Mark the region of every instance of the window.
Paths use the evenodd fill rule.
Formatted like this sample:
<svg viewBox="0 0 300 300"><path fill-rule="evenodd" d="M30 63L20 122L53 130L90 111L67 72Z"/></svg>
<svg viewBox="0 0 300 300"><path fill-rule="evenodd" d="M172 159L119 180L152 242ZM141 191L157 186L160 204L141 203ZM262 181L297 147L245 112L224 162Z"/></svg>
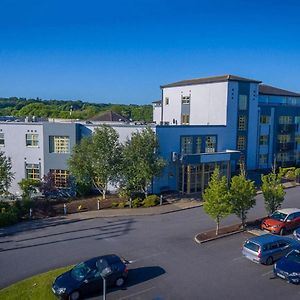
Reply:
<svg viewBox="0 0 300 300"><path fill-rule="evenodd" d="M268 143L268 135L260 135L259 141L259 145L267 145Z"/></svg>
<svg viewBox="0 0 300 300"><path fill-rule="evenodd" d="M295 124L300 124L300 116L295 116Z"/></svg>
<svg viewBox="0 0 300 300"><path fill-rule="evenodd" d="M183 104L190 104L190 96L181 96L182 105Z"/></svg>
<svg viewBox="0 0 300 300"><path fill-rule="evenodd" d="M270 122L270 116L266 115L261 115L260 118L260 123L263 124L269 124Z"/></svg>
<svg viewBox="0 0 300 300"><path fill-rule="evenodd" d="M54 183L55 187L60 188L64 188L68 187L69 171L65 170L56 169L54 170L50 170L51 174L53 175Z"/></svg>
<svg viewBox="0 0 300 300"><path fill-rule="evenodd" d="M247 110L247 106L248 96L246 95L239 95L239 100L238 102L239 106L239 110Z"/></svg>
<svg viewBox="0 0 300 300"><path fill-rule="evenodd" d="M29 147L38 147L38 134L33 134L29 133L27 134L26 135L26 146Z"/></svg>
<svg viewBox="0 0 300 300"><path fill-rule="evenodd" d="M190 121L189 118L190 117L189 114L183 114L181 117L182 121L181 119L181 124L186 125L188 125Z"/></svg>
<svg viewBox="0 0 300 300"><path fill-rule="evenodd" d="M295 134L295 141L298 146L300 143L300 134Z"/></svg>
<svg viewBox="0 0 300 300"><path fill-rule="evenodd" d="M238 136L237 149L240 150L245 150L246 146L246 137L244 136Z"/></svg>
<svg viewBox="0 0 300 300"><path fill-rule="evenodd" d="M277 160L281 162L285 162L289 160L289 156L288 153L284 152L280 153L278 153L277 156Z"/></svg>
<svg viewBox="0 0 300 300"><path fill-rule="evenodd" d="M241 130L246 130L246 124L247 126L246 121L246 116L239 116L238 123L238 129Z"/></svg>
<svg viewBox="0 0 300 300"><path fill-rule="evenodd" d="M193 138L191 137L181 137L181 153L184 154L192 154L193 150Z"/></svg>
<svg viewBox="0 0 300 300"><path fill-rule="evenodd" d="M69 137L67 136L50 136L49 139L49 152L52 153L70 153L70 144Z"/></svg>
<svg viewBox="0 0 300 300"><path fill-rule="evenodd" d="M40 179L40 169L39 164L26 164L25 168L26 174L26 179L36 179L36 180Z"/></svg>
<svg viewBox="0 0 300 300"><path fill-rule="evenodd" d="M5 146L4 133L1 132L0 135L0 146Z"/></svg>
<svg viewBox="0 0 300 300"><path fill-rule="evenodd" d="M216 137L214 136L206 136L205 141L205 152L207 153L211 153L216 151Z"/></svg>
<svg viewBox="0 0 300 300"><path fill-rule="evenodd" d="M268 162L268 155L266 154L260 154L259 157L259 164L262 165L269 163Z"/></svg>
<svg viewBox="0 0 300 300"><path fill-rule="evenodd" d="M281 134L277 136L278 142L281 143L286 143L290 142L291 138L292 137L288 134Z"/></svg>
<svg viewBox="0 0 300 300"><path fill-rule="evenodd" d="M201 136L197 136L199 137L196 137L196 153L201 153L202 144L202 140Z"/></svg>
<svg viewBox="0 0 300 300"><path fill-rule="evenodd" d="M169 105L169 97L165 97L165 105Z"/></svg>
<svg viewBox="0 0 300 300"><path fill-rule="evenodd" d="M279 124L292 124L292 116L280 116L279 119Z"/></svg>

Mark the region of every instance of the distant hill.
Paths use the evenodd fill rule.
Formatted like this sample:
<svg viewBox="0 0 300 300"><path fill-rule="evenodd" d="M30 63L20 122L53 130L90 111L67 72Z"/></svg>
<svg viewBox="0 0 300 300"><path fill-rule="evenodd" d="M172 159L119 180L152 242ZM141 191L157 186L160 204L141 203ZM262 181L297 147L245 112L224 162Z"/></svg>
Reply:
<svg viewBox="0 0 300 300"><path fill-rule="evenodd" d="M63 100L53 100L31 99L12 97L10 98L0 98L0 116L12 116L19 117L34 116L39 117L62 118L82 119L83 120L91 118L99 113L110 110L120 114L129 119L136 121L152 122L152 105L135 105L131 104L127 105L120 104L92 103L84 102L79 100L75 101Z"/></svg>

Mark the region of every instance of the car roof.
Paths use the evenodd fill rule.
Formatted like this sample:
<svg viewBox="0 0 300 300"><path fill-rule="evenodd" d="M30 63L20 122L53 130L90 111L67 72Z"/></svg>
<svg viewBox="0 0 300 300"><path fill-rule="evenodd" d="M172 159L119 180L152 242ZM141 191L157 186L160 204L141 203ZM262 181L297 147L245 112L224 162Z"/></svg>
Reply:
<svg viewBox="0 0 300 300"><path fill-rule="evenodd" d="M284 208L286 209L281 209L277 210L278 212L286 214L292 214L290 213L300 212L300 209L296 208Z"/></svg>
<svg viewBox="0 0 300 300"><path fill-rule="evenodd" d="M89 262L93 263L91 262L97 261L101 259L103 259L107 261L109 263L113 263L119 261L120 259L117 255L113 254L107 254L109 255L105 255L92 258L85 261L83 261L87 263Z"/></svg>
<svg viewBox="0 0 300 300"><path fill-rule="evenodd" d="M286 239L280 236L276 236L271 234L263 234L265 235L257 236L249 239L247 240L255 243L259 245L263 245L263 244L271 242L275 242L279 240L284 240Z"/></svg>

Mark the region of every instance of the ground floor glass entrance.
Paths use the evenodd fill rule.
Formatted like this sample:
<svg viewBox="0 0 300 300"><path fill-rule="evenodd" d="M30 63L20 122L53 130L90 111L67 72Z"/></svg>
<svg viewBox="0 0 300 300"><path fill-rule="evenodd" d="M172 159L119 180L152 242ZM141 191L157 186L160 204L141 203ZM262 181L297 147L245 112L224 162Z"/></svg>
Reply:
<svg viewBox="0 0 300 300"><path fill-rule="evenodd" d="M194 165L196 164L191 164L183 165L179 166L178 179L178 187L180 192L189 194L190 193L202 193L207 186L211 176L215 168L219 167L221 175L226 176L229 180L230 176L230 161L223 161L221 162L205 163Z"/></svg>

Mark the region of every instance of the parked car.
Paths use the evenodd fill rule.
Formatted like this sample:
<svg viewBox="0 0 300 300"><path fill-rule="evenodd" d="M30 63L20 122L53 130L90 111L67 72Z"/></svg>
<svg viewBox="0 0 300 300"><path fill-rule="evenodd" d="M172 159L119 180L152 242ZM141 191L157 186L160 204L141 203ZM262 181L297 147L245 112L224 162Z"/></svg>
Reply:
<svg viewBox="0 0 300 300"><path fill-rule="evenodd" d="M300 228L296 228L298 229L294 230L293 234L296 239L300 241Z"/></svg>
<svg viewBox="0 0 300 300"><path fill-rule="evenodd" d="M273 262L279 259L285 255L289 252L294 248L299 247L299 242L293 239L285 237L281 237L270 234L265 234L263 235L254 237L249 239L244 242L242 250L243 255L248 259L254 262L269 265L273 264Z"/></svg>
<svg viewBox="0 0 300 300"><path fill-rule="evenodd" d="M279 277L291 283L298 284L300 283L300 247L299 249L295 249L290 252L285 256L278 261L274 265L273 271L275 276Z"/></svg>
<svg viewBox="0 0 300 300"><path fill-rule="evenodd" d="M120 287L124 284L128 274L128 270L126 266L126 261L113 254L94 258L78 264L69 271L66 272L57 277L53 283L52 290L55 295L61 299L67 299L76 300L85 295L99 291L103 288L103 278L102 280L103 273L105 273L106 283L107 287L115 286Z"/></svg>
<svg viewBox="0 0 300 300"><path fill-rule="evenodd" d="M294 208L288 208L286 209L281 209L276 211L269 217L263 220L261 227L264 230L266 230L276 234L284 235L286 232L294 229L300 226L300 209Z"/></svg>

